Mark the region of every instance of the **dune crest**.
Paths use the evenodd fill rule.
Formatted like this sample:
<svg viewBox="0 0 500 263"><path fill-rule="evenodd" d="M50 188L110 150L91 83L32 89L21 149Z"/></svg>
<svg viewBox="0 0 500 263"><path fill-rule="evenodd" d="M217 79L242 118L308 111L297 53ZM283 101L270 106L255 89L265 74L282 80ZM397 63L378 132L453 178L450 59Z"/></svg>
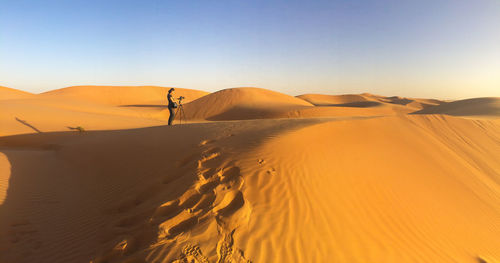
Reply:
<svg viewBox="0 0 500 263"><path fill-rule="evenodd" d="M33 97L35 95L34 94L27 92L10 88L2 86L0 86L0 100L18 99L29 98Z"/></svg>
<svg viewBox="0 0 500 263"><path fill-rule="evenodd" d="M43 97L71 98L97 103L113 105L160 105L165 104L166 95L170 87L148 86L73 86L60 89L48 91L40 94ZM176 88L176 96L182 96L186 97L186 102L189 101L194 100L207 94L207 92L195 90Z"/></svg>

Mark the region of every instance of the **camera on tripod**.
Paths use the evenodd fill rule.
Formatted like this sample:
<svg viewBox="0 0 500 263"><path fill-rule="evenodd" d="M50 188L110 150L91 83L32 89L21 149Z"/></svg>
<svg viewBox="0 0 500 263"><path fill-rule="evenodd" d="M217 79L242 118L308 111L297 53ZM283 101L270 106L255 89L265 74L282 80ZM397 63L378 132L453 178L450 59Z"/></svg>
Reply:
<svg viewBox="0 0 500 263"><path fill-rule="evenodd" d="M182 102L183 98L184 99L186 98L183 96L181 96L177 98L178 102L177 112L176 110L175 116L178 116L179 118L179 124L182 124L182 121L185 120L186 117L184 112L184 108Z"/></svg>

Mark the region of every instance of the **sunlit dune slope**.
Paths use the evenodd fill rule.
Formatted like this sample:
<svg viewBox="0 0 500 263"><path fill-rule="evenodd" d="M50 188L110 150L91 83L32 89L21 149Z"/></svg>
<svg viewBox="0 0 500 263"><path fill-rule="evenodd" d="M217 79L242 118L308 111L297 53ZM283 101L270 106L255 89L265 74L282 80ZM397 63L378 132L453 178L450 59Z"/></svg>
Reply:
<svg viewBox="0 0 500 263"><path fill-rule="evenodd" d="M234 235L237 246L245 248L245 254L257 262L499 262L500 254L500 182L500 123L472 121L438 116L391 118L332 122L310 127L278 137L260 147L242 165L242 174L246 174L244 195L253 208L248 227ZM260 158L262 165L254 164Z"/></svg>
<svg viewBox="0 0 500 263"><path fill-rule="evenodd" d="M51 133L0 138L0 150L6 157L11 168L10 183L4 203L0 208L0 262L192 262L372 262L498 262L500 258L499 238L500 230L500 122L493 120L472 120L436 115L412 115L325 122L319 119L291 119L204 123L117 131L99 131L82 134L70 133Z"/></svg>
<svg viewBox="0 0 500 263"><path fill-rule="evenodd" d="M34 94L33 94L19 90L14 89L6 87L0 86L0 100L14 99L29 98L34 96Z"/></svg>
<svg viewBox="0 0 500 263"><path fill-rule="evenodd" d="M422 110L415 112L415 114L444 114L458 116L500 117L500 98L496 97L487 97L483 98L475 98L455 101L442 104L437 106L426 108Z"/></svg>
<svg viewBox="0 0 500 263"><path fill-rule="evenodd" d="M285 117L287 110L312 106L311 104L307 102L288 95L269 90L257 88L232 88L218 91L210 94L185 105L185 111L188 119L213 120L227 120L248 119L278 117Z"/></svg>
<svg viewBox="0 0 500 263"><path fill-rule="evenodd" d="M144 105L164 105L166 100L166 94L170 87L148 86L74 86L50 91L40 94L40 95L44 97L71 98L98 103L114 105ZM177 88L175 92L176 96L184 96L186 99L187 102L201 97L209 93L203 91Z"/></svg>

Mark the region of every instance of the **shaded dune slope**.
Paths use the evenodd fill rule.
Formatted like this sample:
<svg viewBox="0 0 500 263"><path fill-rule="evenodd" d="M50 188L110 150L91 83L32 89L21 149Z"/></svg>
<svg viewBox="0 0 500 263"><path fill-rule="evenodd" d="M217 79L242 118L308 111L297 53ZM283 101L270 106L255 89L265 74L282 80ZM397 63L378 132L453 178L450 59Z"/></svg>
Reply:
<svg viewBox="0 0 500 263"><path fill-rule="evenodd" d="M10 183L4 204L0 208L0 232L9 234L0 236L0 261L14 262L188 262L338 262L482 262L500 261L500 251L497 245L500 232L500 122L468 120L451 117L414 115L410 116L324 122L311 119L268 120L208 123L118 131L90 132L82 135L70 133L13 136L0 138L0 150L7 157L11 168ZM36 178L31 175L38 170Z"/></svg>

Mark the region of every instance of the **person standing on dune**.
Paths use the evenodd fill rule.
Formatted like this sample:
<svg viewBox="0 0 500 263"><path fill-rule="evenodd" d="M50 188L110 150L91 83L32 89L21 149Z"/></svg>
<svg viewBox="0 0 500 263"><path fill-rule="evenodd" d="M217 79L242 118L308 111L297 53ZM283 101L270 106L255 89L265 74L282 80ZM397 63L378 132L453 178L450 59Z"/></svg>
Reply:
<svg viewBox="0 0 500 263"><path fill-rule="evenodd" d="M172 88L168 91L167 97L168 103L169 117L168 121L168 125L172 125L173 119L174 121L175 115L174 108L177 108L177 106L175 102L173 100L173 93L175 90L176 89Z"/></svg>

